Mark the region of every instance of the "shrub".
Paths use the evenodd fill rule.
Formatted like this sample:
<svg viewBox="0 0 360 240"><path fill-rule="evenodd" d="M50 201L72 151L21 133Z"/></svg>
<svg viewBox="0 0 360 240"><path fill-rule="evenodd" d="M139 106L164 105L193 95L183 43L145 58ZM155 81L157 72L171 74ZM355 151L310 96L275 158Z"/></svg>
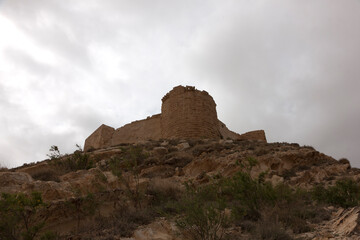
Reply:
<svg viewBox="0 0 360 240"><path fill-rule="evenodd" d="M95 166L94 161L91 159L89 154L85 153L83 153L81 147L77 144L75 145L79 148L71 155L70 155L64 154L66 155L61 154L59 148L56 146L51 146L50 150L50 154L46 155L49 156L51 160L55 160L52 163L57 167L59 172L65 173L70 171L85 170L92 168Z"/></svg>
<svg viewBox="0 0 360 240"><path fill-rule="evenodd" d="M149 209L134 209L127 206L122 206L121 208L114 211L111 216L105 217L100 215L95 217L95 224L88 226L83 226L80 231L82 236L86 235L85 239L94 239L94 236L101 236L101 239L114 239L114 236L127 237L131 237L134 231L137 227L141 225L145 225L151 223L154 219L153 212Z"/></svg>
<svg viewBox="0 0 360 240"><path fill-rule="evenodd" d="M59 176L58 173L51 169L47 170L40 171L31 175L33 179L43 181L51 181L60 182Z"/></svg>
<svg viewBox="0 0 360 240"><path fill-rule="evenodd" d="M110 168L113 174L119 178L121 182L125 187L127 196L132 200L136 208L141 208L141 201L144 197L144 193L140 191L139 185L140 175L139 177L140 171L140 166L149 155L143 153L142 148L138 147L139 146L133 147L126 149L124 156L120 157L115 157L110 160ZM134 187L131 187L131 183L134 183Z"/></svg>
<svg viewBox="0 0 360 240"><path fill-rule="evenodd" d="M83 170L83 169L86 170L94 167L94 163L92 159L90 159L90 155L79 151L75 151L70 157L66 159L65 164L66 162L66 167L72 171Z"/></svg>
<svg viewBox="0 0 360 240"><path fill-rule="evenodd" d="M98 206L98 202L95 199L93 194L88 194L87 196L83 196L71 199L66 202L66 205L75 212L75 214L77 222L77 232L79 232L80 226L80 222L84 217L93 215Z"/></svg>
<svg viewBox="0 0 360 240"><path fill-rule="evenodd" d="M157 212L163 215L176 213L176 203L181 197L182 192L180 188L176 183L166 180L159 179L155 179L150 182L146 190L146 194L152 196L150 204L154 209Z"/></svg>
<svg viewBox="0 0 360 240"><path fill-rule="evenodd" d="M8 167L3 166L0 164L0 172L6 172L10 170L7 168Z"/></svg>
<svg viewBox="0 0 360 240"><path fill-rule="evenodd" d="M345 208L352 207L359 205L360 201L360 187L358 183L351 179L343 179L337 181L334 186L331 186L327 188L321 185L317 186L312 189L312 194L315 200L326 203L335 205L340 206Z"/></svg>
<svg viewBox="0 0 360 240"><path fill-rule="evenodd" d="M274 217L280 219L278 220L286 226L286 227L290 227L293 231L295 233L300 233L309 232L311 229L306 220L311 216L303 215L304 213L300 211L307 211L307 207L302 207L298 206L295 204L289 204L291 205L286 205L276 209L277 210L274 214Z"/></svg>
<svg viewBox="0 0 360 240"><path fill-rule="evenodd" d="M256 178L251 177L250 172L251 168L256 164L256 160L252 158L248 158L246 162L239 164L247 171L239 172L229 179L221 179L219 182L219 187L223 196L226 200L227 206L231 208L233 220L239 225L242 225L242 222L250 220L255 221L264 220L264 213L265 211L270 209L270 216L265 216L277 219L287 227L292 228L294 232L300 233L309 231L310 229L306 221L306 220L313 217L315 211L307 211L307 192L298 190L292 190L289 186L282 184L274 186L269 182L265 182L264 179L265 174L263 173Z"/></svg>
<svg viewBox="0 0 360 240"><path fill-rule="evenodd" d="M263 182L262 177L256 178L254 180L248 172L239 172L229 179L225 179L221 180L221 189L223 194L227 199L231 205L233 215L235 219L240 220L244 218L249 219L256 220L260 218L260 208L266 205L274 205L276 200L286 198L290 194L290 190L285 187L280 185L274 188L271 184L267 182Z"/></svg>
<svg viewBox="0 0 360 240"><path fill-rule="evenodd" d="M15 239L32 240L36 238L41 230L44 226L47 218L47 214L44 214L45 209L45 205L42 200L41 194L37 192L34 192L29 196L22 193L16 194L10 194L2 193L0 201L0 239ZM41 214L38 213L42 210Z"/></svg>
<svg viewBox="0 0 360 240"><path fill-rule="evenodd" d="M267 221L263 222L260 222L258 225L257 231L259 236L259 239L266 240L290 240L292 239L281 226L280 224L272 221Z"/></svg>
<svg viewBox="0 0 360 240"><path fill-rule="evenodd" d="M350 164L350 161L346 158L341 158L341 160L340 158L338 162L341 164Z"/></svg>
<svg viewBox="0 0 360 240"><path fill-rule="evenodd" d="M215 240L222 239L225 227L227 226L229 220L225 213L225 203L218 192L218 184L212 184L196 188L190 184L186 184L186 193L179 203L179 212L183 214L176 221L178 227L183 230L185 235L189 235L193 239L199 239Z"/></svg>

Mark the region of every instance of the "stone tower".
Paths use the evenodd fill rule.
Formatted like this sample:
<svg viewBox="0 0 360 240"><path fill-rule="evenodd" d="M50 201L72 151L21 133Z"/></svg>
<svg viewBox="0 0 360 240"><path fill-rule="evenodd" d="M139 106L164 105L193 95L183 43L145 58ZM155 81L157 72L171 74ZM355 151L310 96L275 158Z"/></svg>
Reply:
<svg viewBox="0 0 360 240"><path fill-rule="evenodd" d="M205 91L196 90L195 87L185 86L187 87L179 86L174 88L162 98L161 119L161 134L163 138L168 139L174 138L181 139L207 138L212 139L217 139L221 138L219 130L219 122L217 116L215 100Z"/></svg>

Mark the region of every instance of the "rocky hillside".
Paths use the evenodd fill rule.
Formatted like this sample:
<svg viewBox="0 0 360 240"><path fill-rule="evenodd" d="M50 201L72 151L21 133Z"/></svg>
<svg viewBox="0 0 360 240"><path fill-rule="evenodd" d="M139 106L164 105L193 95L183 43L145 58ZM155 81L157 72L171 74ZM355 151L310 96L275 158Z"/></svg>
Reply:
<svg viewBox="0 0 360 240"><path fill-rule="evenodd" d="M62 155L56 147L52 147L49 160L12 169L2 169L0 173L0 191L2 195L0 202L0 239L174 239L355 239L359 239L360 170L351 167L347 159L336 160L317 151L313 147L286 143L268 143L252 140L161 140L130 144L126 144L85 153L80 150L68 155Z"/></svg>

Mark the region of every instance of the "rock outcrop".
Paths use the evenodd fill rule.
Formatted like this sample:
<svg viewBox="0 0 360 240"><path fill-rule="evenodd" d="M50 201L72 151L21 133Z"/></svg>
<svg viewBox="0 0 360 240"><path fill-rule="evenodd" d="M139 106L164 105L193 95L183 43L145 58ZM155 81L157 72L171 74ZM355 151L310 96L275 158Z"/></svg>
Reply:
<svg viewBox="0 0 360 240"><path fill-rule="evenodd" d="M125 143L134 143L148 140L171 139L244 139L266 141L265 132L262 130L252 131L241 135L231 131L227 128L225 124L218 120L216 109L216 104L212 97L205 91L200 91L190 86L178 86L174 88L162 98L162 112L142 120L132 122L117 129L107 126L103 124L92 134L86 139L84 147L85 151L119 145Z"/></svg>

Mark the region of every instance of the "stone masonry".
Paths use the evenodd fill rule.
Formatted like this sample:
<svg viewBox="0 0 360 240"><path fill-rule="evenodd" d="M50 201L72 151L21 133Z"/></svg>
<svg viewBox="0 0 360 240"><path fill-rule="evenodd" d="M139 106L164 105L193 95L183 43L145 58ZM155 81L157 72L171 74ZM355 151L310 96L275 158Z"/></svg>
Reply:
<svg viewBox="0 0 360 240"><path fill-rule="evenodd" d="M252 131L241 135L231 131L227 128L225 124L218 120L215 101L206 91L200 91L190 86L176 86L162 98L162 103L161 114L154 115L143 120L135 121L120 128L116 129L103 124L85 140L84 150L86 151L114 146L124 143L134 143L148 140L171 139L244 139L266 141L265 132L262 130Z"/></svg>
<svg viewBox="0 0 360 240"><path fill-rule="evenodd" d="M194 88L196 87L187 87L177 86L162 98L161 129L162 137L167 139L174 138L181 138L185 139L198 138L207 138L211 139L222 138L218 128L218 122L216 109L216 105L212 97L205 91L199 91Z"/></svg>

